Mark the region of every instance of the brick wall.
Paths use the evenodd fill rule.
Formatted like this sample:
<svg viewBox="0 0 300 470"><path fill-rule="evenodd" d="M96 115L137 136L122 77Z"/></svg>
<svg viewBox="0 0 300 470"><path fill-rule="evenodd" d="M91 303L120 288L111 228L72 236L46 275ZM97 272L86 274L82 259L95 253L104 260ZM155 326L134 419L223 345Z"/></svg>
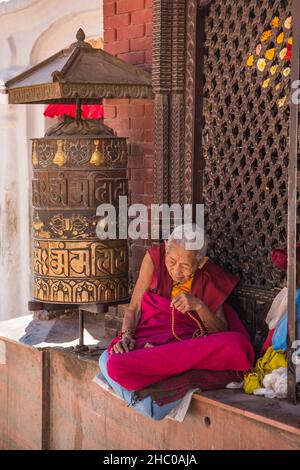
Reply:
<svg viewBox="0 0 300 470"><path fill-rule="evenodd" d="M153 196L153 102L148 100L105 100L105 112L106 124L110 126L116 131L118 136L128 136L128 152L129 203L143 203L147 205L151 204ZM151 72L152 52L152 0L104 0L104 49L114 55L128 62ZM140 266L141 259L145 251L146 242L139 240L130 243L130 274L135 280Z"/></svg>

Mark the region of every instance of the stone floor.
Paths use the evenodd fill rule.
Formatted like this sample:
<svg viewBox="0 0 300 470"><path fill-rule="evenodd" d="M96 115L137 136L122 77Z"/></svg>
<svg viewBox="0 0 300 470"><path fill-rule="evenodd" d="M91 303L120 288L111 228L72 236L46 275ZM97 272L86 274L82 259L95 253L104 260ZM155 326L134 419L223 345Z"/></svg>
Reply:
<svg viewBox="0 0 300 470"><path fill-rule="evenodd" d="M58 318L50 320L41 320L37 319L32 315L26 315L21 317L0 322L0 337L8 338L35 347L59 347L67 348L78 344L78 318ZM104 338L104 315L85 314L84 331L84 344L91 346L99 343L105 346L111 338Z"/></svg>

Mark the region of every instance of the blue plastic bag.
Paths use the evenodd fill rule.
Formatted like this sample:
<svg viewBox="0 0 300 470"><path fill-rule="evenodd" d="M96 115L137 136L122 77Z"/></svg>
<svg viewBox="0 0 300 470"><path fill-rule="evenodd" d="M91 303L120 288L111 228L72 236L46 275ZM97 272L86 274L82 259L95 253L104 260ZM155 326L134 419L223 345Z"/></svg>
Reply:
<svg viewBox="0 0 300 470"><path fill-rule="evenodd" d="M287 349L288 323L288 313L285 313L277 324L272 340L273 349L276 350L282 349L285 350ZM297 288L296 293L296 306L297 332L296 339L300 339L300 288Z"/></svg>

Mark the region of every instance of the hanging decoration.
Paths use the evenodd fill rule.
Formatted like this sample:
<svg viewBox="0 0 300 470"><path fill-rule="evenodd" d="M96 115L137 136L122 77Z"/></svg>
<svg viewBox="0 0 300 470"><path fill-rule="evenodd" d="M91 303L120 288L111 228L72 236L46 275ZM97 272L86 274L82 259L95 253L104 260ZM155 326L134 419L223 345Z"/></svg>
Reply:
<svg viewBox="0 0 300 470"><path fill-rule="evenodd" d="M265 89L272 87L279 95L277 102L278 107L281 108L288 104L287 96L283 94L283 81L289 76L291 71L290 64L292 53L292 48L293 40L291 35L292 21L291 15L282 22L278 16L275 16L260 36L260 40L255 49L255 53L251 53L246 60L246 64L248 68L256 68L259 72L264 74L264 78L262 82L262 88Z"/></svg>

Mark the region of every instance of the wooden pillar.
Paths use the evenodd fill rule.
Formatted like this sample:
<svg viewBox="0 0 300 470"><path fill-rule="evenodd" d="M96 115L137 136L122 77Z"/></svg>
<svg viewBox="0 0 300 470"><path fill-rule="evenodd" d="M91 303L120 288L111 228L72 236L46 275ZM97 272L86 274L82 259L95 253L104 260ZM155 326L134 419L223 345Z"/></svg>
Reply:
<svg viewBox="0 0 300 470"><path fill-rule="evenodd" d="M289 402L297 403L296 388L295 364L293 364L292 357L294 351L292 347L296 337L296 311L295 307L296 287L296 256L297 222L297 167L298 145L298 120L299 104L292 99L290 104L291 108L290 127L290 153L288 177L288 341L288 392ZM299 1L293 0L292 10L293 26L293 43L292 66L292 88L295 86L299 87L299 62L300 40L300 6ZM293 95L293 89L292 91L292 97L299 99L297 94Z"/></svg>

